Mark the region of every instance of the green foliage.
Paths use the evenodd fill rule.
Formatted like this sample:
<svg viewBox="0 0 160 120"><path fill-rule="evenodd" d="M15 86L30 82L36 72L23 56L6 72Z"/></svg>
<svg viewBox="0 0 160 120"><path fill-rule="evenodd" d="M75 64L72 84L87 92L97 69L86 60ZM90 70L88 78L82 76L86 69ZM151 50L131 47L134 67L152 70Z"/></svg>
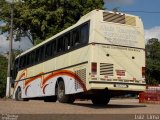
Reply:
<svg viewBox="0 0 160 120"><path fill-rule="evenodd" d="M46 0L22 0L25 2L21 3L16 3L14 7L14 32L17 36L17 37L19 41L22 36L29 36L29 32L30 33L32 37L33 43L39 43L39 41L42 41L50 37L77 22L80 18L80 17L84 15L92 10L97 8L102 9L104 4L103 0ZM0 14L0 20L2 20L6 23L7 23L5 27L1 28L3 29L2 31L4 32L9 31L10 15L10 9L9 5L5 3L5 0L1 0L0 3L0 9L1 7Z"/></svg>
<svg viewBox="0 0 160 120"><path fill-rule="evenodd" d="M160 82L160 41L157 40L159 39L153 38L149 40L146 46L146 77L148 84L159 84Z"/></svg>
<svg viewBox="0 0 160 120"><path fill-rule="evenodd" d="M8 62L7 58L1 55L0 56L0 98L5 96L6 85L7 75L7 68ZM14 53L12 57L13 59L14 60L16 56L20 54L21 53L23 52L20 50L13 50L13 54Z"/></svg>
<svg viewBox="0 0 160 120"><path fill-rule="evenodd" d="M12 52L12 60L14 61L17 56L23 52L23 50L17 50L13 49Z"/></svg>
<svg viewBox="0 0 160 120"><path fill-rule="evenodd" d="M7 59L1 55L0 56L0 97L4 97L5 96L5 92L6 88L5 90L6 86L7 72Z"/></svg>

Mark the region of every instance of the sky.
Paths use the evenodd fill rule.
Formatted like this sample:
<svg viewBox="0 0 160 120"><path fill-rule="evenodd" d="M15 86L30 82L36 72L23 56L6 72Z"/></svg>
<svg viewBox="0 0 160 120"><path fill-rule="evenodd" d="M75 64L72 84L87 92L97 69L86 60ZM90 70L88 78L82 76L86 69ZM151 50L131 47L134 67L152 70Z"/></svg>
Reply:
<svg viewBox="0 0 160 120"><path fill-rule="evenodd" d="M24 51L32 47L33 46L29 39L26 37L24 37L20 40L22 41L15 41L17 42L13 41L13 49L23 50ZM8 48L9 44L9 40L6 40L8 35L7 34L7 33L3 34L0 34L0 55L1 53L4 54L8 53L9 49ZM3 24L0 20L0 26L3 26L4 24L4 22Z"/></svg>
<svg viewBox="0 0 160 120"><path fill-rule="evenodd" d="M114 10L112 9L117 8L120 10L118 11L123 11L123 12L135 15L140 16L143 22L145 31L145 37L146 41L151 38L159 38L160 40L160 9L159 4L160 6L160 0L104 0L105 2L105 7L109 10ZM25 50L30 48L32 45L29 40L26 39L28 38L23 38L21 42L14 42L13 45L14 49L21 49ZM6 34L2 34L4 35L0 35L0 52L7 53L8 49L8 41L6 41ZM141 12L130 12L132 11L143 11ZM0 26L3 25L2 21L1 23L0 21ZM149 12L151 13L148 13Z"/></svg>

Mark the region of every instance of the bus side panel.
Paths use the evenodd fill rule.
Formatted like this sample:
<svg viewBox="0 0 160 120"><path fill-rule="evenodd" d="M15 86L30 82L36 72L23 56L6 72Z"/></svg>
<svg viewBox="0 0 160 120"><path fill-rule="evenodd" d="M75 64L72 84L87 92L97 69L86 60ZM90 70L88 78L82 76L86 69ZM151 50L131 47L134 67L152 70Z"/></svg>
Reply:
<svg viewBox="0 0 160 120"><path fill-rule="evenodd" d="M87 47L80 48L72 52L67 53L69 54L62 55L56 58L51 59L43 63L41 63L38 65L33 66L24 70L25 72L25 77L22 79L30 77L26 80L23 80L22 85L19 86L23 88L22 91L22 97L24 98L28 98L39 97L55 95L55 88L58 78L62 78L65 84L65 93L68 94L73 94L85 91L87 88L86 82L88 73L88 68L87 70L88 63L90 56L90 48L89 46L85 46ZM20 77L23 73L23 71L20 71L18 77ZM40 75L43 74L45 75ZM36 77L31 77L34 76Z"/></svg>
<svg viewBox="0 0 160 120"><path fill-rule="evenodd" d="M32 83L26 86L25 87L23 90L22 98L29 97L40 96L40 90L41 90L40 86L41 78L39 78L33 81L32 82Z"/></svg>

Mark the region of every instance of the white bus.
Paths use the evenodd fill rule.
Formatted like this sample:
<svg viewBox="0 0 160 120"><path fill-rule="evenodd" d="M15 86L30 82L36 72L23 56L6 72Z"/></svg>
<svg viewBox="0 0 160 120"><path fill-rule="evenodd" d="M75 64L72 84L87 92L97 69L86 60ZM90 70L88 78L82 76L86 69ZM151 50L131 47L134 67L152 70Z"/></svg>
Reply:
<svg viewBox="0 0 160 120"><path fill-rule="evenodd" d="M94 10L81 18L77 23L65 30L57 34L45 41L21 54L16 58L14 66L14 75L13 77L15 80L13 98L17 100L25 100L38 98L42 98L46 101L57 101L64 103L73 103L75 99L91 99L93 104L108 104L111 96L133 93L138 93L145 90L145 54L144 31L142 22L139 17L127 14L102 10Z"/></svg>

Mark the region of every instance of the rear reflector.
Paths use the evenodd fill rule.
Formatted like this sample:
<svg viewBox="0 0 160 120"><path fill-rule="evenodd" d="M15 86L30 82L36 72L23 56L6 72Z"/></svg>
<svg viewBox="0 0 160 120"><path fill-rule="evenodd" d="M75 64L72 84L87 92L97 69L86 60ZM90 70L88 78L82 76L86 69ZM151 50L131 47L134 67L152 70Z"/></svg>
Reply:
<svg viewBox="0 0 160 120"><path fill-rule="evenodd" d="M95 74L97 73L97 63L91 63L91 72Z"/></svg>

